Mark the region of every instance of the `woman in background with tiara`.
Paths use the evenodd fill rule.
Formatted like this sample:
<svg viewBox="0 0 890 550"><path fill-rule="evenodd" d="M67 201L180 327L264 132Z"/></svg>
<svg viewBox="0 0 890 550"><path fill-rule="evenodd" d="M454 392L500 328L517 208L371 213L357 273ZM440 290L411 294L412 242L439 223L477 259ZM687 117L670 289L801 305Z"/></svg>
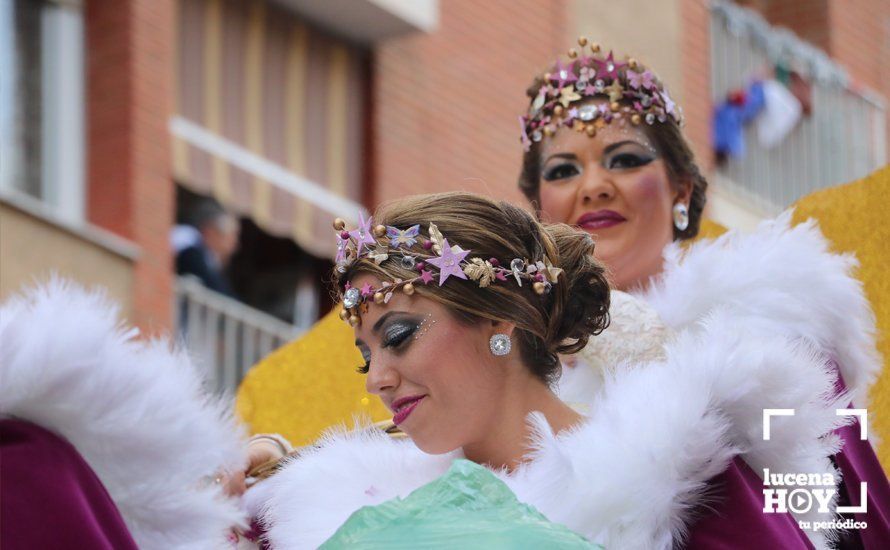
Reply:
<svg viewBox="0 0 890 550"><path fill-rule="evenodd" d="M437 488L421 510L411 505L432 491L423 490L467 460L481 466L547 519L608 548L671 548L697 539L695 523L703 509L713 503L714 481L738 459L773 469L792 468L829 473L834 446L826 437L836 425L833 377L809 343L739 327L733 310L715 310L693 330L681 331L662 345L659 359L643 361L635 369L613 369L579 407L570 407L552 391L561 371L560 357L576 353L608 325L610 294L604 270L594 258L594 240L563 224L543 225L518 207L463 192L413 197L392 204L350 232L336 221L339 254L335 278L341 298L341 317L352 325L363 358L367 389L382 398L407 438L395 439L375 429L330 433L310 449L299 450L272 476L249 489L244 497L274 548L297 548L398 539L418 546L437 534L457 546L480 513L472 505L489 491L467 492L468 481L461 477L459 498ZM828 547L825 532L805 534L794 520L827 521L833 516L815 509L796 518L787 513L765 514L742 507L733 528L707 534L709 546L789 548ZM770 447L748 437L761 426L752 426L748 411L773 406L778 399L802 413L781 426L783 446ZM443 531L425 528L438 516L450 518Z"/></svg>
<svg viewBox="0 0 890 550"><path fill-rule="evenodd" d="M572 50L547 73L535 79L528 91L531 101L527 113L520 118L523 158L519 186L542 221L569 223L596 237L596 257L606 265L613 292L612 327L580 352L576 368L568 369L560 387L561 395L574 402L600 390L607 371L623 356L626 365L657 356L671 335L688 331L717 311L731 312L737 324L757 334L776 334L814 346L837 378L836 394L845 396L843 405L866 406L868 390L882 367L876 348L874 318L858 282L850 275L856 260L828 253L828 244L812 221L790 228L790 212L764 223L749 236L733 232L711 241L680 246L697 235L705 203L707 184L681 131L682 114L664 86L650 69L633 59L619 61L582 37L577 50ZM832 456L832 470L842 474L840 504L861 505L860 482L868 482L867 510L846 515L868 523L867 529L835 533L843 544L876 548L890 540L890 487L870 444L861 440L859 423L838 428L839 451ZM720 490L692 534L691 543L706 545L713 537L737 527L739 516L763 513L762 459L739 459L712 484ZM751 431L736 445L756 445L763 411L753 408L747 412ZM773 407L782 409L785 396L778 391ZM752 545L757 546L757 533L745 533ZM806 376L822 376L821 367ZM776 437L770 449L784 444Z"/></svg>

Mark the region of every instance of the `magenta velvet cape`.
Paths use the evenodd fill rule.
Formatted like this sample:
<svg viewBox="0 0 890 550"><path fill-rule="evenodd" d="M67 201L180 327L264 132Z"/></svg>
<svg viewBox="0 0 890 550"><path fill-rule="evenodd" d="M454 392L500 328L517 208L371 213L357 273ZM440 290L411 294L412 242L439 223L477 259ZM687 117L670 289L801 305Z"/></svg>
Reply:
<svg viewBox="0 0 890 550"><path fill-rule="evenodd" d="M3 550L38 549L45 550L96 549L135 550L137 546L130 534L119 511L97 476L72 445L55 434L29 422L9 418L0 420L0 546Z"/></svg>
<svg viewBox="0 0 890 550"><path fill-rule="evenodd" d="M710 511L691 527L688 548L716 549L725 548L749 548L753 549L774 548L792 549L813 547L790 514L763 514L763 483L759 476L740 458L736 458L724 472L712 481L714 504ZM844 443L842 449L834 458L849 500L840 504L856 506L860 505L860 481L867 481L867 513L851 515L856 521L867 522L867 528L847 532L841 548L862 548L880 550L890 548L890 484L869 442L860 439L860 426L859 420L836 431ZM839 375L836 383L839 394L847 389Z"/></svg>

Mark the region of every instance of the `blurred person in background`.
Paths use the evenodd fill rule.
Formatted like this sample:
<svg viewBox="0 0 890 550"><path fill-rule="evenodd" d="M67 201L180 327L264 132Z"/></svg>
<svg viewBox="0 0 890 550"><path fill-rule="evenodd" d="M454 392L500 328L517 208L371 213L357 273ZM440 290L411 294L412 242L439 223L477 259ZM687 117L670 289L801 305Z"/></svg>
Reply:
<svg viewBox="0 0 890 550"><path fill-rule="evenodd" d="M764 223L750 236L732 232L714 241L685 246L698 234L708 186L681 131L682 113L653 71L632 58L620 59L581 37L578 47L535 80L527 91L531 104L520 122L524 154L518 183L541 221L567 223L596 238L596 257L606 265L612 286L611 327L588 344L564 372L559 395L570 401L582 402L601 390L608 371L622 355L629 366L657 354L675 333L693 327L718 310L732 310L739 325L814 345L837 380L836 393L861 408L882 366L875 344L875 320L858 281L851 276L854 260L828 253L828 244L813 222L790 228L790 213ZM860 505L860 482L868 482L867 512L847 514L869 525L861 531L806 532L816 546L840 536L839 546L878 548L890 540L890 487L870 444L860 440L859 423L836 430L843 444L825 471L844 474L839 486L841 505ZM734 533L745 547L795 546L799 530L794 522L750 534L738 531L740 517L762 514L764 480L759 478L766 461L748 456L745 461L737 457L729 469L711 482L715 490L714 506L691 531L690 547L707 546ZM753 406L748 412L753 435L761 422L763 411ZM758 444L745 437L735 443L744 447ZM775 408L790 396L776 392ZM782 470L774 462L771 471Z"/></svg>
<svg viewBox="0 0 890 550"><path fill-rule="evenodd" d="M240 225L236 217L227 211L214 200L205 200L199 204L190 215L188 224L178 225L171 230L171 244L175 253L176 271L178 275L193 275L200 279L206 287L225 295L234 298L235 294L227 275L226 270L233 255L237 251L239 244Z"/></svg>

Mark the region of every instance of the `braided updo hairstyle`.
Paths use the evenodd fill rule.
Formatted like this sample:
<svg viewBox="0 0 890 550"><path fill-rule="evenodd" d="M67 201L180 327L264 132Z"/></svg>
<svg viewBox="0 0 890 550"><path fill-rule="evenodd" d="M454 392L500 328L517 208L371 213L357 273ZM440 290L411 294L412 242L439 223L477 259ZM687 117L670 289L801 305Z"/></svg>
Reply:
<svg viewBox="0 0 890 550"><path fill-rule="evenodd" d="M564 224L544 225L522 208L466 192L450 192L409 197L384 206L374 216L375 223L406 229L418 224L426 238L430 222L434 223L451 244L471 251L470 257L495 258L503 265L509 265L514 257L534 262L548 258L554 266L564 269L549 293L538 295L527 281L520 287L512 277L481 289L477 282L452 277L444 284L415 285L415 293L445 305L461 322L472 325L485 319L513 323L516 328L512 337L524 364L541 380L551 384L559 375L559 354L571 354L581 350L592 336L607 328L610 292L604 269L594 258L594 242L591 237ZM344 285L361 273L368 273L384 280L415 278L416 272L391 259L378 265L369 258L362 258L349 266L345 273L335 272L335 282L340 293L344 293Z"/></svg>

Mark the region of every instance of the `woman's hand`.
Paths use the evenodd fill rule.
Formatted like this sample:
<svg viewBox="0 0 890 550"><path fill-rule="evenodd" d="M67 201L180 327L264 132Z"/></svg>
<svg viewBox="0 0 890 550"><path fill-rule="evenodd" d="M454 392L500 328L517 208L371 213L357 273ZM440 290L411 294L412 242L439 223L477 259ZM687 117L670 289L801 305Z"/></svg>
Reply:
<svg viewBox="0 0 890 550"><path fill-rule="evenodd" d="M225 493L231 496L240 496L247 490L246 481L247 474L259 466L271 462L280 460L292 450L290 444L282 437L276 434L260 434L249 439L247 452L248 456L248 462L246 470L229 474L222 474L215 480L222 485Z"/></svg>

